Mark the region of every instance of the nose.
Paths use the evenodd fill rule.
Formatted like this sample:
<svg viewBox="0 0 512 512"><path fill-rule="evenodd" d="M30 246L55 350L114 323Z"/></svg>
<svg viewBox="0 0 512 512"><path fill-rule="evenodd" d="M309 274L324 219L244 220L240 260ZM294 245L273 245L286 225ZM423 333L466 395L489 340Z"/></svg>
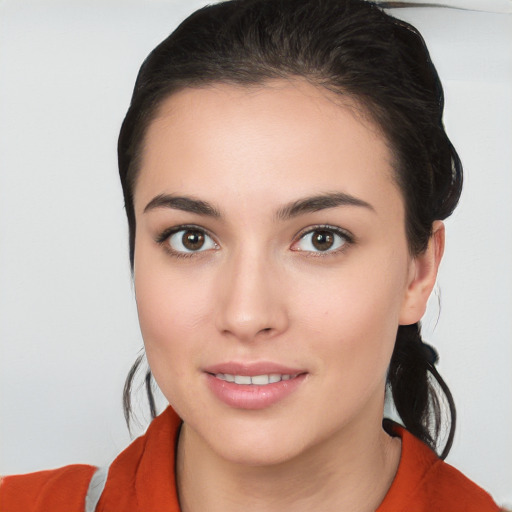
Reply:
<svg viewBox="0 0 512 512"><path fill-rule="evenodd" d="M232 337L244 342L254 341L258 339L270 339L285 331L288 326L288 316L286 294L283 284L282 275L276 263L262 251L259 255L254 249L234 254L224 262L222 270L219 274L217 296L219 300L217 306L217 328L223 335Z"/></svg>

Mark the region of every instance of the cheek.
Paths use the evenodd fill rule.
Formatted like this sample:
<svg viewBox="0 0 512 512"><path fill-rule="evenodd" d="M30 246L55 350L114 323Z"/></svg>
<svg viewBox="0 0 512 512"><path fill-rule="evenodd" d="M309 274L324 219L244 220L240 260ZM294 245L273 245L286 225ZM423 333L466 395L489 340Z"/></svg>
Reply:
<svg viewBox="0 0 512 512"><path fill-rule="evenodd" d="M384 255L368 258L362 257L352 264L331 270L325 273L316 273L299 277L301 285L296 294L298 308L312 324L318 321L320 326L325 323L339 326L339 332L354 332L360 330L384 327L388 324L396 327L406 290L406 276L407 260L401 255L388 254L386 259Z"/></svg>
<svg viewBox="0 0 512 512"><path fill-rule="evenodd" d="M202 281L200 290L196 289L199 283L184 272L174 273L165 268L160 271L158 265L139 261L135 273L135 288L139 321L147 356L153 375L164 392L167 380L174 376L184 376L187 370L193 368L194 355L200 350L199 345L202 338L207 339L204 319L208 316L212 302L208 286Z"/></svg>
<svg viewBox="0 0 512 512"><path fill-rule="evenodd" d="M325 421L335 424L352 417L359 417L366 410L369 403L381 403L384 399L384 392L387 373L396 338L397 324L371 293L366 301L360 294L356 297L341 292L332 300L338 307L326 314L324 310L322 326L315 325L324 332L317 334L317 342L312 348L319 364L316 369L326 391L326 399L329 403L338 404L326 413L319 410L319 414L326 414ZM311 313L311 323L314 323L314 309ZM317 310L319 318L322 311Z"/></svg>
<svg viewBox="0 0 512 512"><path fill-rule="evenodd" d="M188 404L194 404L198 402L196 390L190 383L195 383L199 368L198 355L202 353L201 340L209 338L204 331L202 319L206 313L198 293L190 290L188 286L178 286L177 280L165 276L157 277L152 271L140 273L135 280L137 306L141 331L144 341L146 356L153 376L163 394L174 409L182 417L188 417Z"/></svg>
<svg viewBox="0 0 512 512"><path fill-rule="evenodd" d="M362 258L358 263L320 279L313 279L309 282L303 282L304 289L309 289L309 293L297 294L296 306L298 314L302 316L302 324L310 334L312 349L322 354L321 358L327 365L343 367L344 374L349 375L356 380L375 371L379 374L379 379L385 374L394 346L401 308L406 287L405 272L407 261L401 254L394 256L390 255L373 260L370 264Z"/></svg>

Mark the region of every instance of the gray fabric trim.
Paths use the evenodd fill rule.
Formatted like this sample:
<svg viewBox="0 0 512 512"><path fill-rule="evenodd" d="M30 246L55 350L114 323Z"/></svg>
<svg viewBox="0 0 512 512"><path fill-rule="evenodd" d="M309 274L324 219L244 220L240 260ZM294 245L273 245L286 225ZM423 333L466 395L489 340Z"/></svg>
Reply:
<svg viewBox="0 0 512 512"><path fill-rule="evenodd" d="M98 468L91 478L87 492L85 500L85 512L95 512L97 504L98 504L106 483L109 469L109 466L108 466Z"/></svg>

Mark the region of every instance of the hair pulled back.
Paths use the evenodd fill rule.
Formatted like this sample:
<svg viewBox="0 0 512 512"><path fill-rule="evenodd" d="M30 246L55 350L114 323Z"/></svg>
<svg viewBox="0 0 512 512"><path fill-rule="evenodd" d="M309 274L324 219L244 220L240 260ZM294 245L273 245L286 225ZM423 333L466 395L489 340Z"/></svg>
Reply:
<svg viewBox="0 0 512 512"><path fill-rule="evenodd" d="M411 254L416 255L426 250L432 231L432 222L449 217L458 202L462 184L462 167L458 156L445 132L442 121L444 102L442 86L423 39L414 27L385 13L377 3L361 0L232 0L204 7L191 15L166 39L151 52L139 71L130 106L121 129L118 146L119 168L129 226L130 262L134 264L135 224L133 196L147 129L163 100L173 93L188 87L200 87L221 83L249 86L262 84L272 79L301 78L349 99L380 128L389 145L394 161L395 178L404 197L407 239ZM449 435L441 454L445 458L451 446L455 425L455 408L450 392L434 366L437 356L434 350L422 342L419 324L399 327L388 374L388 382L396 409L407 429L435 449L443 426L449 425ZM135 371L142 361L138 358L125 383L124 403L127 422L131 413L130 394ZM148 370L146 384L152 416L156 415ZM444 400L448 403L449 417L443 422L441 404Z"/></svg>

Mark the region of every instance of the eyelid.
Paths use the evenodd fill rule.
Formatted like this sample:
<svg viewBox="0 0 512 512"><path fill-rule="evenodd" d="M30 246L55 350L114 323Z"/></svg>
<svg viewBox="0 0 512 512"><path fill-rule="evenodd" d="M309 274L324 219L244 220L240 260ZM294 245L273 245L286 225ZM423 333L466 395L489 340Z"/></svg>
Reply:
<svg viewBox="0 0 512 512"><path fill-rule="evenodd" d="M303 252L309 254L309 255L322 256L332 255L345 250L350 245L354 244L356 240L353 234L345 229L336 226L325 224L309 226L300 230L294 237L294 241L292 246L301 241L306 235L314 233L316 231L329 231L344 239L345 243L343 243L341 247L333 250L319 251L311 251L295 249L298 252Z"/></svg>
<svg viewBox="0 0 512 512"><path fill-rule="evenodd" d="M314 232L323 230L331 232L344 239L345 243L339 248L333 250L319 251L313 251L299 250L295 249L295 251L313 254L316 256L335 254L344 250L355 242L355 236L347 230L336 226L325 224L317 224L301 229L298 233L293 236L294 240L292 246L298 243L305 236ZM220 247L214 235L204 228L194 224L183 224L165 229L155 237L156 243L163 245L173 235L181 231L192 230L196 230L201 232L213 241L217 249ZM207 250L189 251L179 251L173 250L168 244L164 247L171 255L181 257L186 257L206 251Z"/></svg>
<svg viewBox="0 0 512 512"><path fill-rule="evenodd" d="M166 251L173 256L180 257L188 257L205 252L210 249L193 251L178 251L173 249L169 244L165 244L173 235L182 231L192 230L199 231L212 240L216 249L219 248L219 244L213 235L206 229L200 226L193 224L184 224L165 229L155 237L155 242L160 245L164 245Z"/></svg>
<svg viewBox="0 0 512 512"><path fill-rule="evenodd" d="M174 234L180 231L187 230L195 230L200 231L209 236L210 238L215 239L215 237L205 228L198 225L192 224L183 224L167 228L162 231L154 238L157 243L162 243Z"/></svg>
<svg viewBox="0 0 512 512"><path fill-rule="evenodd" d="M341 236L352 242L356 241L355 240L355 236L351 232L346 229L342 228L338 226L327 224L315 224L303 228L296 233L293 238L298 239L307 234L316 231L321 230L332 231Z"/></svg>

